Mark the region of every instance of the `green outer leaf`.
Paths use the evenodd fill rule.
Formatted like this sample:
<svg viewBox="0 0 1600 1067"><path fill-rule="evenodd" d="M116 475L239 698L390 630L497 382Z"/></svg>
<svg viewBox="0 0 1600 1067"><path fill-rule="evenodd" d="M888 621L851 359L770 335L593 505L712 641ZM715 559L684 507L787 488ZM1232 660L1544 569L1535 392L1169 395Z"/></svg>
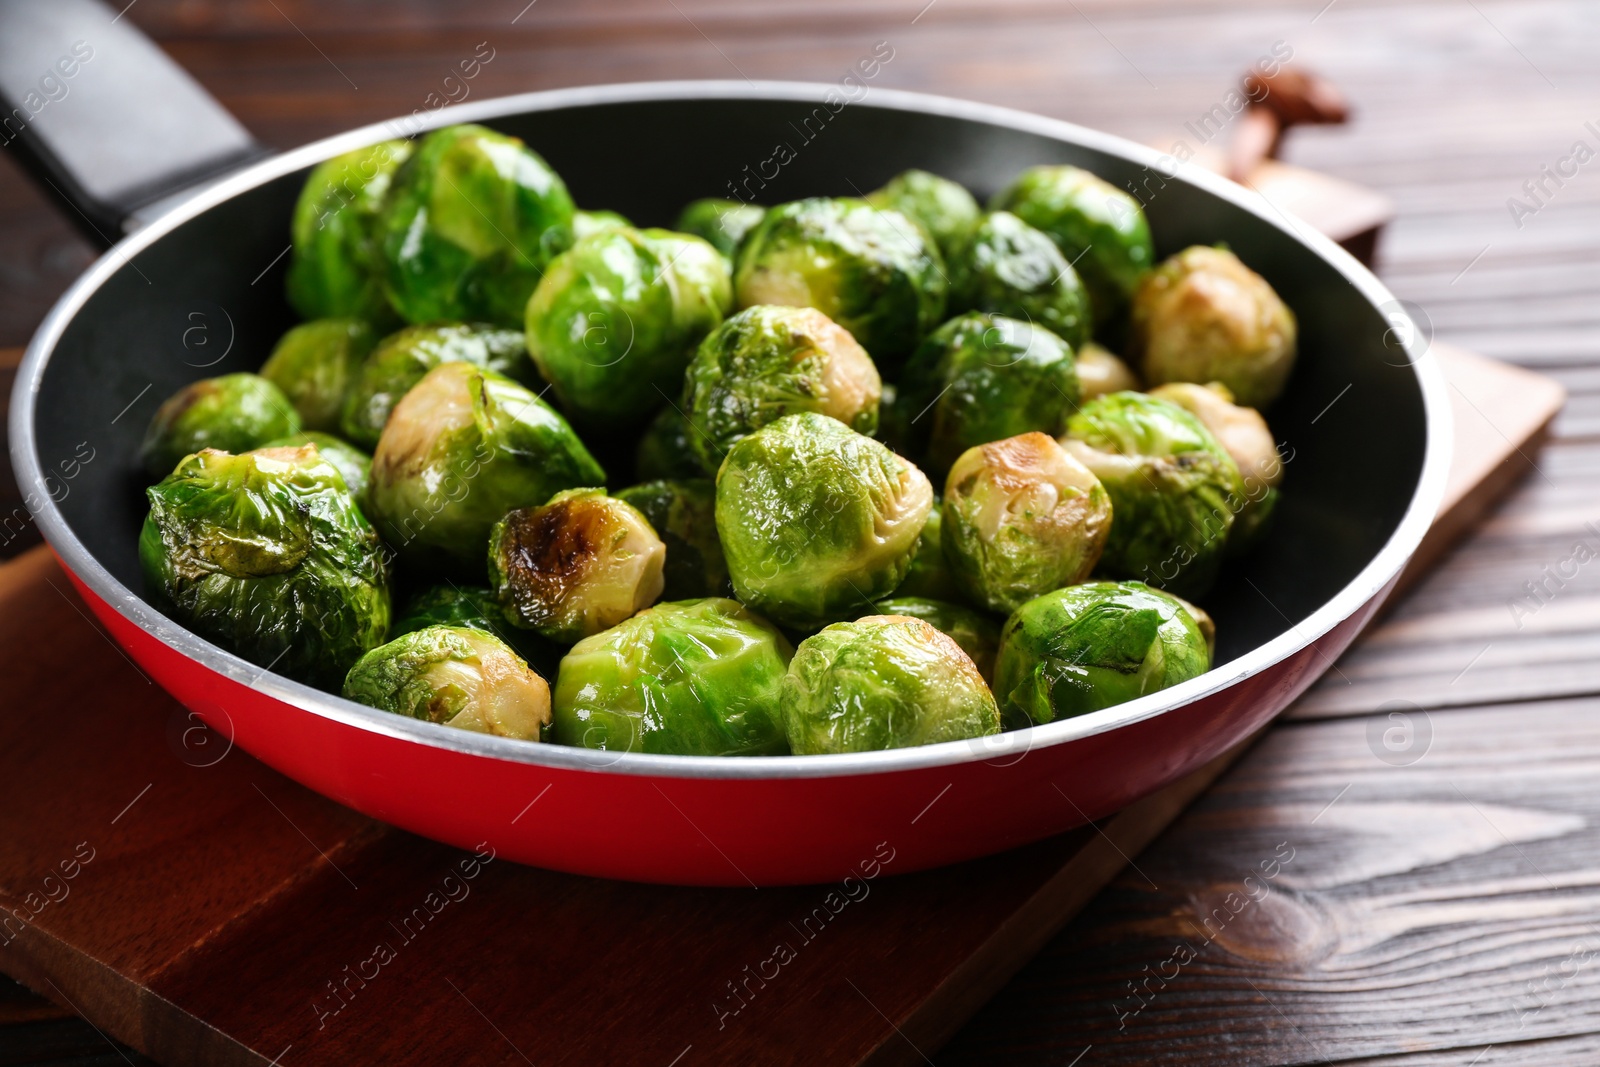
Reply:
<svg viewBox="0 0 1600 1067"><path fill-rule="evenodd" d="M986 683L992 679L995 659L999 645L1003 619L958 603L907 595L897 591L895 596L875 602L871 614L902 615L925 621L955 641L971 659Z"/></svg>
<svg viewBox="0 0 1600 1067"><path fill-rule="evenodd" d="M266 442L261 448L316 446L320 455L338 471L345 486L358 506L363 503L370 481L371 456L339 438L325 433L307 431Z"/></svg>
<svg viewBox="0 0 1600 1067"><path fill-rule="evenodd" d="M731 261L744 237L761 221L766 209L760 206L727 199L707 198L694 201L685 206L674 225L674 230L703 238Z"/></svg>
<svg viewBox="0 0 1600 1067"><path fill-rule="evenodd" d="M572 234L574 242L595 233L617 229L630 229L634 226L627 218L616 212L605 210L587 211L579 210L574 213L572 221Z"/></svg>
<svg viewBox="0 0 1600 1067"><path fill-rule="evenodd" d="M454 626L487 631L505 643L542 675L553 678L562 649L530 631L519 629L509 623L492 591L485 587L444 584L430 587L410 598L391 627L391 638L432 626Z"/></svg>
<svg viewBox="0 0 1600 1067"><path fill-rule="evenodd" d="M911 169L899 174L879 189L867 194L866 201L876 208L896 211L918 223L934 240L946 260L979 219L980 207L969 191L958 183L922 170Z"/></svg>
<svg viewBox="0 0 1600 1067"><path fill-rule="evenodd" d="M148 476L157 480L172 472L179 461L208 447L231 452L244 452L277 438L300 432L301 420L287 397L275 384L255 374L235 373L190 383L168 398L155 413L143 439L139 455Z"/></svg>
<svg viewBox="0 0 1600 1067"><path fill-rule="evenodd" d="M364 360L375 344L374 332L364 320L350 318L330 318L303 323L284 333L259 373L283 391L299 415L306 430L331 433L337 431L345 398Z"/></svg>
<svg viewBox="0 0 1600 1067"><path fill-rule="evenodd" d="M669 601L731 596L732 588L715 521L715 483L708 478L681 480L657 480L626 488L615 494L617 498L637 508L657 532L667 548L662 599Z"/></svg>
<svg viewBox="0 0 1600 1067"><path fill-rule="evenodd" d="M1046 328L1063 339L1075 351L1089 341L1092 321L1088 292L1074 269L1051 238L1008 212L989 212L949 256L951 312L978 310L1008 316Z"/></svg>
<svg viewBox="0 0 1600 1067"><path fill-rule="evenodd" d="M376 709L436 723L446 723L466 708L472 695L458 686L439 687L428 675L429 667L446 662L474 664L479 654L459 627L436 625L404 633L365 654L348 672L341 695ZM484 639L499 641L490 631L473 630Z"/></svg>
<svg viewBox="0 0 1600 1067"><path fill-rule="evenodd" d="M409 141L394 140L348 152L314 167L296 203L292 224L292 252L286 280L287 299L305 319L352 316L382 324L393 320L395 314L383 292L381 255L378 245L379 214L396 169L411 155L413 146Z"/></svg>

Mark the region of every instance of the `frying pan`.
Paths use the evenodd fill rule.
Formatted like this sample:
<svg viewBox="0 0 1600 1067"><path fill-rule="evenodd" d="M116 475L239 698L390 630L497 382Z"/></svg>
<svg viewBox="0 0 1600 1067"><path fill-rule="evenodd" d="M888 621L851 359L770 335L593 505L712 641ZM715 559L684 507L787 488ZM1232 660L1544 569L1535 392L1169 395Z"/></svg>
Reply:
<svg viewBox="0 0 1600 1067"><path fill-rule="evenodd" d="M65 99L48 103L13 143L90 233L122 236L60 300L34 336L17 378L9 431L13 463L40 530L103 626L156 682L246 752L334 800L421 835L534 865L592 875L677 884L765 885L836 880L890 856L883 869L896 874L994 853L1101 818L1208 761L1257 730L1324 672L1378 608L1431 522L1443 492L1450 450L1447 398L1441 374L1381 283L1339 248L1245 189L1113 136L1017 111L875 87L704 81L586 87L484 100L360 129L271 157L158 50L91 0L0 7L0 85L12 99L80 38L94 46ZM522 137L564 176L580 205L616 209L642 224L668 225L683 202L741 187L768 204L809 195L855 195L912 166L951 176L985 198L1028 164L1073 163L1140 194L1162 256L1191 244L1224 241L1278 290L1300 319L1300 363L1270 419L1290 458L1275 531L1263 548L1228 568L1206 605L1218 622L1217 666L1203 677L1097 713L981 740L854 755L720 759L593 752L466 733L369 709L279 676L192 635L146 602L134 546L145 508L136 453L143 427L162 398L194 378L257 368L292 317L282 295L291 206L310 167L324 158L395 135L470 120ZM775 145L793 149L790 161L774 166Z"/></svg>

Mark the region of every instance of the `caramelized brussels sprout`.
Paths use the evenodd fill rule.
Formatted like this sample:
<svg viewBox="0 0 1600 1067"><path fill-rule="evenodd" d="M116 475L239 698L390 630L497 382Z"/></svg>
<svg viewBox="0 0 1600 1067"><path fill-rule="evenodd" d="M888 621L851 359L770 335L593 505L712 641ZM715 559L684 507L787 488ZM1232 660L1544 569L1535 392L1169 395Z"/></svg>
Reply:
<svg viewBox="0 0 1600 1067"><path fill-rule="evenodd" d="M578 210L574 213L571 225L574 242L596 233L619 229L633 229L632 223L625 217L615 212L603 210L593 211Z"/></svg>
<svg viewBox="0 0 1600 1067"><path fill-rule="evenodd" d="M1255 409L1234 404L1226 387L1217 382L1206 386L1189 383L1169 383L1152 390L1150 395L1177 405L1196 417L1213 435L1233 459L1241 475L1243 499L1229 537L1229 553L1245 549L1258 542L1276 506L1285 470L1275 442L1266 422Z"/></svg>
<svg viewBox="0 0 1600 1067"><path fill-rule="evenodd" d="M702 477L706 474L690 440L694 432L684 414L675 405L669 404L654 417L647 426L636 447L635 458L635 477L645 481L696 478Z"/></svg>
<svg viewBox="0 0 1600 1067"><path fill-rule="evenodd" d="M314 167L299 196L292 219L292 249L286 282L288 301L304 319L354 316L375 322L389 322L395 317L383 290L379 224L380 212L395 172L411 154L413 145L406 140L392 140L339 155Z"/></svg>
<svg viewBox="0 0 1600 1067"><path fill-rule="evenodd" d="M881 445L827 416L809 413L785 416L733 444L717 476L715 519L733 585L741 601L781 624L803 629L836 619L893 591L905 577L932 502L932 487L919 469Z"/></svg>
<svg viewBox="0 0 1600 1067"><path fill-rule="evenodd" d="M994 687L1007 728L1020 728L1085 714L1141 697L1201 675L1211 666L1207 644L1195 620L1178 599L1133 581L1086 583L1050 592L1021 606L1006 623L996 661Z"/></svg>
<svg viewBox="0 0 1600 1067"><path fill-rule="evenodd" d="M1166 260L1141 283L1132 303L1132 348L1146 381L1155 386L1169 382L1221 382L1245 406L1264 409L1280 395L1296 357L1296 319L1269 284L1225 248L1193 246Z"/></svg>
<svg viewBox="0 0 1600 1067"><path fill-rule="evenodd" d="M207 448L240 453L301 431L302 421L289 400L277 386L256 374L234 373L190 383L163 402L149 424L141 446L141 460L146 473L155 480L168 475L183 458Z"/></svg>
<svg viewBox="0 0 1600 1067"><path fill-rule="evenodd" d="M868 615L852 622L834 623L799 643L782 686L782 716L790 747L796 756L882 750L978 737L1000 732L1000 718L995 699L973 662L955 641L924 620L901 615Z"/></svg>
<svg viewBox="0 0 1600 1067"><path fill-rule="evenodd" d="M389 301L407 322L480 321L520 328L526 303L550 258L572 242L573 201L558 174L520 140L473 124L445 127L427 134L393 179L381 218L382 251L386 269L385 284Z"/></svg>
<svg viewBox="0 0 1600 1067"><path fill-rule="evenodd" d="M342 690L346 698L384 711L464 730L538 742L541 731L551 720L550 692L546 681L529 667L515 651L491 632L467 627L436 625L407 633L366 653L349 671Z"/></svg>
<svg viewBox="0 0 1600 1067"><path fill-rule="evenodd" d="M999 646L1002 620L960 604L941 600L901 595L898 591L894 597L878 601L872 613L882 615L905 616L922 620L952 639L969 657L986 683L992 680L995 657Z"/></svg>
<svg viewBox="0 0 1600 1067"><path fill-rule="evenodd" d="M1049 330L1077 349L1088 341L1091 327L1090 300L1077 273L1051 238L1010 213L1001 211L987 214L948 257L950 272L950 306L952 311L982 311L1024 320Z"/></svg>
<svg viewBox="0 0 1600 1067"><path fill-rule="evenodd" d="M1244 490L1235 462L1200 421L1177 405L1142 394L1122 391L1087 402L1069 421L1064 446L1098 477L1110 495L1115 515L1102 564L1113 575L1136 578L1183 596L1203 596L1214 581Z"/></svg>
<svg viewBox="0 0 1600 1067"><path fill-rule="evenodd" d="M362 320L350 318L330 318L300 324L284 334L261 369L260 375L280 388L299 415L304 429L315 432L334 432L338 430L345 397L376 340L370 327Z"/></svg>
<svg viewBox="0 0 1600 1067"><path fill-rule="evenodd" d="M139 559L146 582L163 611L190 630L251 662L312 685L336 688L353 662L384 640L391 616L389 581L379 538L352 500L338 471L312 447L262 449L238 455L207 448L182 460L173 472L146 492L150 506L139 540Z"/></svg>
<svg viewBox="0 0 1600 1067"><path fill-rule="evenodd" d="M340 473L346 487L359 506L364 502L370 479L371 456L331 434L316 432L302 432L273 440L264 444L261 448L297 448L307 445L314 446L322 457Z"/></svg>
<svg viewBox="0 0 1600 1067"><path fill-rule="evenodd" d="M949 260L955 248L978 221L980 209L970 192L958 183L922 170L910 169L898 175L881 188L868 194L864 199L875 208L896 211L919 224L932 238L943 256Z"/></svg>
<svg viewBox="0 0 1600 1067"><path fill-rule="evenodd" d="M971 602L1004 614L1042 593L1085 580L1095 566L1114 528L1112 499L1095 475L1047 435L1033 432L972 448L962 454L949 472L944 501L943 548L956 577Z"/></svg>
<svg viewBox="0 0 1600 1067"><path fill-rule="evenodd" d="M591 234L553 260L526 307L527 349L568 410L591 420L640 418L676 394L695 346L719 324L732 303L727 261L703 240L658 229L640 231L623 228Z"/></svg>
<svg viewBox="0 0 1600 1067"><path fill-rule="evenodd" d="M663 600L682 600L731 595L732 587L715 523L715 485L709 478L658 480L626 488L616 494L617 498L638 509L661 539L666 549Z"/></svg>
<svg viewBox="0 0 1600 1067"><path fill-rule="evenodd" d="M793 649L776 628L731 599L712 598L659 604L575 645L562 661L555 690L555 737L560 743L594 749L682 755L780 755L787 752L778 697Z"/></svg>
<svg viewBox="0 0 1600 1067"><path fill-rule="evenodd" d="M902 359L945 315L947 282L939 253L921 228L898 212L877 210L862 200L815 198L772 207L740 247L734 282L739 307L769 304L816 308L850 332L881 366Z"/></svg>
<svg viewBox="0 0 1600 1067"><path fill-rule="evenodd" d="M553 677L563 649L530 631L519 629L510 623L493 592L485 587L444 584L424 589L409 600L391 627L391 638L434 626L462 627L490 632L508 645L533 668L548 677Z"/></svg>
<svg viewBox="0 0 1600 1067"><path fill-rule="evenodd" d="M461 361L433 368L396 406L375 451L367 504L376 526L402 559L422 567L442 567L481 579L491 527L511 509L543 502L562 489L604 483L605 474L564 419L530 391L504 377Z"/></svg>
<svg viewBox="0 0 1600 1067"><path fill-rule="evenodd" d="M495 524L488 543L489 581L508 618L552 641L570 643L612 627L653 603L663 592L664 545L643 515L633 506L592 487L559 492L543 505L513 510Z"/></svg>
<svg viewBox="0 0 1600 1067"><path fill-rule="evenodd" d="M744 309L712 332L698 348L684 378L684 410L692 425L688 440L707 472L716 472L729 448L739 439L786 415L809 411L832 417L862 434L872 434L877 428L881 381L872 360L848 332L813 308L760 305Z"/></svg>
<svg viewBox="0 0 1600 1067"><path fill-rule="evenodd" d="M744 237L761 221L766 209L760 206L733 200L709 198L690 202L681 212L674 226L675 230L700 237L708 242L731 261Z"/></svg>
<svg viewBox="0 0 1600 1067"><path fill-rule="evenodd" d="M937 495L931 504L927 519L919 536L917 549L905 578L893 593L896 598L921 598L960 602L965 595L944 552L942 541L942 504Z"/></svg>
<svg viewBox="0 0 1600 1067"><path fill-rule="evenodd" d="M1076 369L1080 386L1080 399L1084 401L1115 392L1141 390L1143 385L1127 364L1100 345L1091 341L1079 348L1076 354Z"/></svg>

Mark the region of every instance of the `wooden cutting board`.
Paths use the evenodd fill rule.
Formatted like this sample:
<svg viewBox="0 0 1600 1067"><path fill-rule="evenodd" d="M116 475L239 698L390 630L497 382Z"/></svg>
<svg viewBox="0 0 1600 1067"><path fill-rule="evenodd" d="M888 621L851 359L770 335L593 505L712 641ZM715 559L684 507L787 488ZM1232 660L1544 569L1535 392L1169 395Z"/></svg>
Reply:
<svg viewBox="0 0 1600 1067"><path fill-rule="evenodd" d="M53 559L42 547L0 567L0 667L8 681L0 744L0 969L164 1064L507 1064L920 1063L1231 762L1233 752L1107 821L1007 854L934 872L895 877L890 843L877 878L847 885L755 890L666 889L561 875L455 851L368 820L282 778L203 728L140 673L90 620ZM1565 394L1547 378L1438 346L1457 399L1457 460L1448 502L1407 579L1427 568L1523 471ZM1494 397L1492 426L1477 398Z"/></svg>

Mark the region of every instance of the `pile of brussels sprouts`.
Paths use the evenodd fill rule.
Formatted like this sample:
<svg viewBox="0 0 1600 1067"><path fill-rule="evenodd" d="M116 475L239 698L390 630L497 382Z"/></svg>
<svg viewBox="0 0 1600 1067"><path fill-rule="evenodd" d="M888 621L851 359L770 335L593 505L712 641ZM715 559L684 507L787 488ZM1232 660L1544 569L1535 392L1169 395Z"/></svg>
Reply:
<svg viewBox="0 0 1600 1067"><path fill-rule="evenodd" d="M616 213L578 211L560 177L520 140L466 124L349 153L314 168L295 211L287 296L306 321L284 334L261 369L192 383L160 406L143 445L150 508L138 549L151 594L174 620L258 665L389 712L494 735L616 751L701 755L835 754L968 739L1096 711L1208 671L1215 637L1202 601L1224 561L1264 537L1284 470L1261 410L1281 392L1295 359L1295 318L1270 287L1224 247L1188 247L1159 264L1138 202L1073 166L1033 166L982 208L960 184L912 170L862 199L812 198L765 208L717 199L688 204L672 230L635 227Z"/></svg>

